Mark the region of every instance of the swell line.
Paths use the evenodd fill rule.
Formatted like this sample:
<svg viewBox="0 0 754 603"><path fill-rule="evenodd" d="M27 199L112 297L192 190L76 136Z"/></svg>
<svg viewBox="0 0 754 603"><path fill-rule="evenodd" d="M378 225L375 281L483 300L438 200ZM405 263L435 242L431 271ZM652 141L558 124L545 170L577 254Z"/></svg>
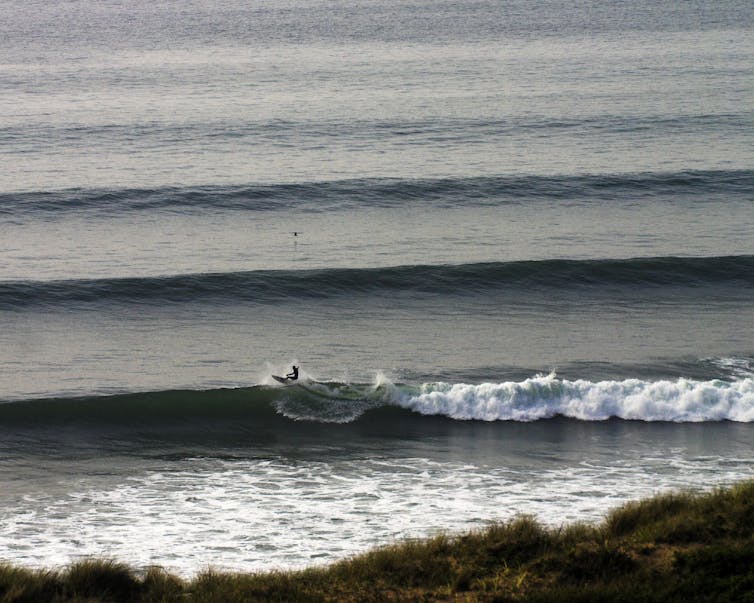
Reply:
<svg viewBox="0 0 754 603"><path fill-rule="evenodd" d="M520 261L447 265L402 266L382 268L261 271L145 277L48 281L0 281L0 310L21 310L31 307L102 303L139 304L176 304L203 301L270 304L288 300L317 299L348 295L391 295L395 293L473 295L499 291L575 290L579 288L636 287L662 287L673 286L695 288L707 286L747 288L754 287L754 256L724 256L720 257L666 257L625 259Z"/></svg>
<svg viewBox="0 0 754 603"><path fill-rule="evenodd" d="M135 189L77 189L0 194L0 213L12 216L40 213L44 214L77 211L91 211L117 215L134 211L153 210L172 212L195 212L219 210L246 211L296 210L318 212L365 207L395 207L414 202L431 203L440 207L513 204L536 199L591 201L596 200L656 198L660 196L694 198L722 194L733 195L752 194L754 190L754 170L721 171L687 171L667 173L608 174L549 176L506 176L430 179L401 179L383 178L334 181L223 186L171 187Z"/></svg>
<svg viewBox="0 0 754 603"><path fill-rule="evenodd" d="M607 114L595 116L567 118L527 117L499 119L447 118L400 120L289 120L275 119L267 121L195 121L189 124L172 122L168 120L130 123L13 125L0 128L0 144L13 145L14 153L25 153L80 145L108 147L125 143L150 148L176 140L205 144L209 141L265 141L271 144L301 145L313 140L320 144L329 140L337 144L370 138L378 142L399 142L403 144L420 144L440 138L461 144L538 132L557 133L561 131L577 132L583 135L649 131L660 137L663 133L696 132L701 129L734 132L753 128L749 114L713 113L632 116Z"/></svg>

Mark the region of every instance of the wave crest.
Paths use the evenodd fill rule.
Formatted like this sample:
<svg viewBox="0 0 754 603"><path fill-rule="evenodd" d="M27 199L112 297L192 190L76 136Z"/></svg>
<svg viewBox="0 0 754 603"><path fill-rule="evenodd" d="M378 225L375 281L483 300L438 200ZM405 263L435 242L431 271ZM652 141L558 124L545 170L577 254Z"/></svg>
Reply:
<svg viewBox="0 0 754 603"><path fill-rule="evenodd" d="M432 383L422 385L418 393L404 396L399 402L402 407L427 415L444 415L454 419L493 421L501 420L520 421L532 421L560 416L589 421L617 418L628 420L681 422L727 421L754 422L754 379L748 378L727 382L719 380L699 381L683 378L673 381L665 380L650 382L634 379L594 382L583 380L560 380L552 373L530 378L520 382L469 384Z"/></svg>

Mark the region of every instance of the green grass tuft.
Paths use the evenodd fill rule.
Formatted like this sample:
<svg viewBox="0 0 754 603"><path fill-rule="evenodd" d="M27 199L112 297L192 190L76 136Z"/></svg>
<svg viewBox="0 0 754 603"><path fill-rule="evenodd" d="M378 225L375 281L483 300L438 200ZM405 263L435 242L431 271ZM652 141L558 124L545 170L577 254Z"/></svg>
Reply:
<svg viewBox="0 0 754 603"><path fill-rule="evenodd" d="M60 585L57 573L49 571L37 571L14 567L3 563L0 567L0 600L4 603L30 603L39 601L52 600L57 596L60 590Z"/></svg>
<svg viewBox="0 0 754 603"><path fill-rule="evenodd" d="M62 579L68 594L74 598L103 598L107 600L126 601L136 601L141 597L143 584L134 571L126 565L112 560L99 560L93 559L76 563L69 567Z"/></svg>

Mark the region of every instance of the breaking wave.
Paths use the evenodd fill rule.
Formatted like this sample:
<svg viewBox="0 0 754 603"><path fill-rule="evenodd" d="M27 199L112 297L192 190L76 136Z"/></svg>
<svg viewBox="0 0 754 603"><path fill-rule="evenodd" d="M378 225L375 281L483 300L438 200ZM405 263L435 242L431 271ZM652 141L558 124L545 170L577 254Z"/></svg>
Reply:
<svg viewBox="0 0 754 603"><path fill-rule="evenodd" d="M612 418L642 421L697 422L728 420L740 422L754 422L754 381L751 377L729 382L719 380L699 381L682 378L676 380L646 381L636 379L594 382L583 380L560 380L554 373L546 376L541 375L518 382L471 384L432 383L422 385L419 392L402 398L399 405L426 415L442 415L455 419L493 421L532 421L560 416L587 421L604 420Z"/></svg>
<svg viewBox="0 0 754 603"><path fill-rule="evenodd" d="M702 422L717 421L754 422L754 375L749 371L747 375L729 380L696 380L687 378L651 381L636 379L595 381L562 379L553 373L516 381L481 383L453 383L395 384L386 379L370 384L304 381L288 386L257 385L250 387L213 390L182 390L85 397L19 401L0 404L0 424L5 429L14 427L39 428L64 426L78 428L105 426L118 429L188 429L241 431L250 435L271 430L307 429L307 425L333 429L350 424L381 425L385 432L411 421L420 426L429 414L449 420L529 422L560 417L583 421L601 421L612 419L652 422Z"/></svg>

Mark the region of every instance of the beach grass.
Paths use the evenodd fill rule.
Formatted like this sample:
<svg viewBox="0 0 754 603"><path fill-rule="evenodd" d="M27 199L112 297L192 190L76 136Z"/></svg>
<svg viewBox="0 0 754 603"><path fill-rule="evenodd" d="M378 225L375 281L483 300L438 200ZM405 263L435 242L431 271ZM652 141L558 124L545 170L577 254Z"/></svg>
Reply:
<svg viewBox="0 0 754 603"><path fill-rule="evenodd" d="M754 602L754 480L706 493L670 493L627 504L609 513L601 523L547 528L527 516L461 535L444 535L392 544L327 566L296 571L241 574L207 570L186 581L155 566L139 571L112 560L86 560L57 571L31 570L0 564L0 602L76 601L215 602L256 601L304 602L459 601L501 602L510 601L609 601L719 601Z"/></svg>

